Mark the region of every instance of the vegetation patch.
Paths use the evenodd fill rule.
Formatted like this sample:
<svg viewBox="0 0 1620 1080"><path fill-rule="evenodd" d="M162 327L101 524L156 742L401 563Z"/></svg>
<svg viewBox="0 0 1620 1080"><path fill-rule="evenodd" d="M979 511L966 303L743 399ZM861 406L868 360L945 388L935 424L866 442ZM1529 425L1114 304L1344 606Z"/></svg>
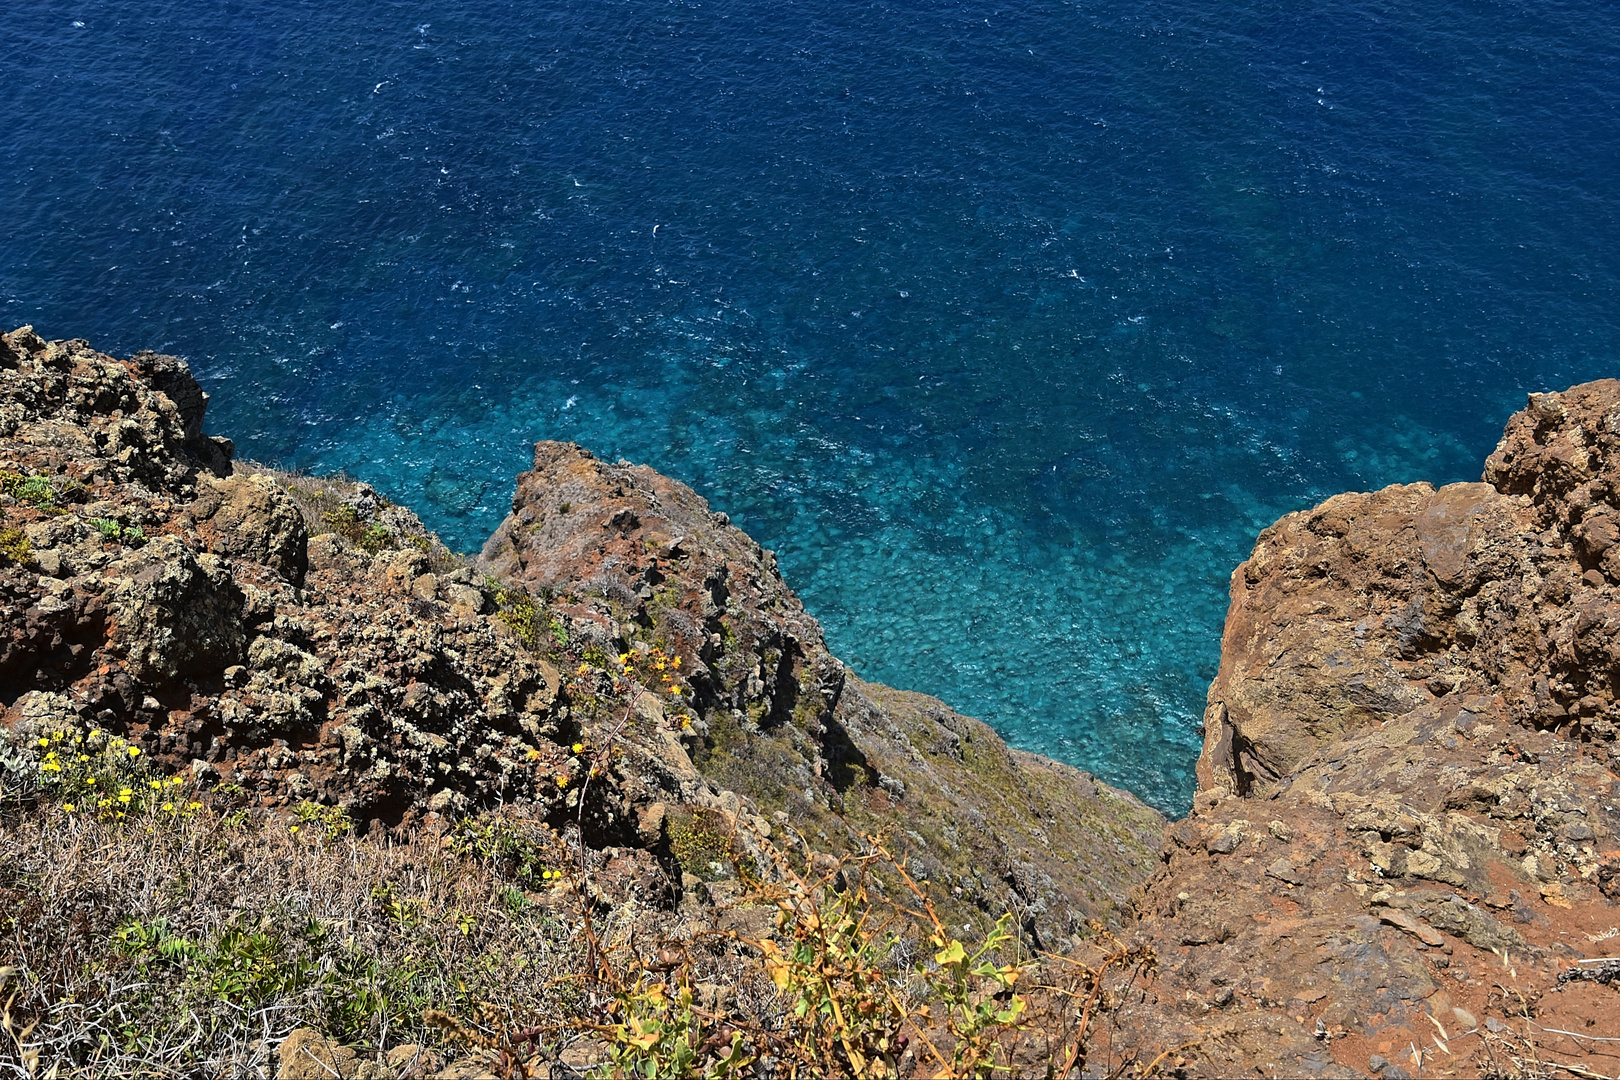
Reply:
<svg viewBox="0 0 1620 1080"><path fill-rule="evenodd" d="M56 503L56 493L50 480L46 477L39 475L26 475L8 470L0 470L0 490L18 502L42 509L53 507Z"/></svg>
<svg viewBox="0 0 1620 1080"><path fill-rule="evenodd" d="M0 565L25 565L32 561L33 551L31 543L27 535L20 530L12 527L0 528Z"/></svg>
<svg viewBox="0 0 1620 1080"><path fill-rule="evenodd" d="M484 583L485 592L493 601L497 607L496 617L517 635L520 640L531 650L538 650L540 643L541 614L530 594L521 588L509 588L492 577L486 577Z"/></svg>
<svg viewBox="0 0 1620 1080"><path fill-rule="evenodd" d="M143 528L139 525L122 525L115 520L103 518L93 518L88 522L105 539L125 543L131 546L138 546L145 543L146 537Z"/></svg>
<svg viewBox="0 0 1620 1080"><path fill-rule="evenodd" d="M722 814L712 809L696 808L672 812L668 819L668 830L672 853L683 870L707 881L713 881L730 875L733 858L733 828Z"/></svg>

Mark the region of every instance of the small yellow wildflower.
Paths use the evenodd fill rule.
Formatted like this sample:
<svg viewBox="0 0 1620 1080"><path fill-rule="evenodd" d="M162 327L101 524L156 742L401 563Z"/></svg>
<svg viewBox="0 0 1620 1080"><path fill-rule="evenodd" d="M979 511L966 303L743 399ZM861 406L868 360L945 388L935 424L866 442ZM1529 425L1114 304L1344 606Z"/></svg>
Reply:
<svg viewBox="0 0 1620 1080"><path fill-rule="evenodd" d="M299 825L292 825L288 827L290 833L295 833L299 831Z"/></svg>
<svg viewBox="0 0 1620 1080"><path fill-rule="evenodd" d="M158 780L152 780L148 782L148 786L154 791L159 790L163 787L163 783Z"/></svg>
<svg viewBox="0 0 1620 1080"><path fill-rule="evenodd" d="M75 804L71 803L64 803L62 808L66 812L70 813L75 812L76 808Z"/></svg>
<svg viewBox="0 0 1620 1080"><path fill-rule="evenodd" d="M166 802L162 804L161 809L165 812L174 812L174 805L170 802Z"/></svg>
<svg viewBox="0 0 1620 1080"><path fill-rule="evenodd" d="M188 802L186 809L194 811L202 808L202 803L194 801L189 803Z"/></svg>
<svg viewBox="0 0 1620 1080"><path fill-rule="evenodd" d="M85 783L88 785L94 785L96 782L96 777L92 776L86 778Z"/></svg>
<svg viewBox="0 0 1620 1080"><path fill-rule="evenodd" d="M581 742L577 742L571 747L573 754L579 754L583 752L585 748L584 744Z"/></svg>
<svg viewBox="0 0 1620 1080"><path fill-rule="evenodd" d="M672 658L671 663L672 667L679 668L681 665L681 658L678 656Z"/></svg>
<svg viewBox="0 0 1620 1080"><path fill-rule="evenodd" d="M38 739L38 745L43 748L49 747L50 743L49 739L42 737Z"/></svg>
<svg viewBox="0 0 1620 1080"><path fill-rule="evenodd" d="M587 674L591 671L589 663L581 663L576 670L576 674L582 676Z"/></svg>
<svg viewBox="0 0 1620 1080"><path fill-rule="evenodd" d="M561 789L566 789L570 782L571 778L568 774L559 774L556 778L557 786Z"/></svg>
<svg viewBox="0 0 1620 1080"><path fill-rule="evenodd" d="M141 752L139 748L131 745L128 749L128 755L132 758L138 757Z"/></svg>

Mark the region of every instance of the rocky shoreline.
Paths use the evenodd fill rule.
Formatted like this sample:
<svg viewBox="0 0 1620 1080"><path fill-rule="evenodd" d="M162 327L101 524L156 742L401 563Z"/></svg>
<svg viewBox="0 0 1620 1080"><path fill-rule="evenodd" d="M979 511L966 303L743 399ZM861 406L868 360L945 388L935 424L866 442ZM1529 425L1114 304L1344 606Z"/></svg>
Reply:
<svg viewBox="0 0 1620 1080"><path fill-rule="evenodd" d="M710 843L716 833L746 846L792 837L818 858L845 859L884 834L951 924L987 926L1007 911L1031 948L1063 955L1106 928L1158 956L1156 975L1115 987L1109 1024L1095 1031L1092 1071L1152 1068L1189 1075L1548 1075L1556 1066L1613 1076L1620 927L1620 792L1614 743L1620 709L1620 382L1537 396L1511 422L1480 483L1343 495L1272 525L1234 576L1219 673L1210 691L1194 810L1176 823L1076 769L1007 747L988 727L926 697L863 682L838 661L766 552L689 488L640 465L602 462L572 444L539 443L506 519L475 559L448 552L414 515L360 482L295 476L236 461L230 441L203 433L207 399L181 360L145 352L125 361L24 329L0 337L0 722L10 739L2 765L18 776L41 767L37 746L70 731L114 736L211 805L268 816L333 811L371 836L441 836L470 816L514 805L575 845L601 904L633 907L654 922L733 910L740 886Z"/></svg>

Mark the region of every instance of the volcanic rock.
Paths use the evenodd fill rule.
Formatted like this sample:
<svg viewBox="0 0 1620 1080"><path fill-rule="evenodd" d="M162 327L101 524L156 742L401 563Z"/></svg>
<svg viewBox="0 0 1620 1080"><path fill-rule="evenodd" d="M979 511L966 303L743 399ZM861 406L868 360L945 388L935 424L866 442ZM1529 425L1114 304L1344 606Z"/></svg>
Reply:
<svg viewBox="0 0 1620 1080"><path fill-rule="evenodd" d="M1608 953L1620 912L1601 886L1615 875L1620 783L1615 774L1620 609L1614 528L1620 500L1620 382L1608 380L1531 398L1486 464L1483 483L1397 485L1371 494L1343 494L1268 527L1233 577L1220 668L1209 693L1194 812L1167 830L1160 871L1139 894L1139 932L1159 945L1163 973L1148 995L1122 1015L1113 1054L1151 1056L1166 1039L1193 1044L1186 1066L1197 1075L1362 1075L1371 1054L1414 1067L1413 1050L1465 1075L1499 1070L1509 1049L1498 1037L1445 1038L1467 1028L1452 1012L1514 1027L1549 1056L1609 1075L1603 1045L1546 1030L1609 1034L1616 1001L1601 994L1552 989L1575 959ZM1236 992L1217 1016L1197 1005L1222 987Z"/></svg>
<svg viewBox="0 0 1620 1080"><path fill-rule="evenodd" d="M230 460L231 443L203 434L207 398L180 359L147 352L121 362L77 341L45 342L27 327L0 340L0 527L9 530L0 560L0 720L19 746L52 731L108 732L126 738L164 770L187 773L268 813L313 803L344 808L361 828L439 827L496 804L519 803L559 830L577 829L597 856L603 893L670 907L697 878L678 862L682 838L717 830L799 844L835 857L884 841L917 879L941 885L951 919L1012 911L1037 942L1062 947L1094 917L1119 925L1130 889L1150 871L1164 819L1140 802L1073 769L1011 749L987 727L927 698L861 682L827 651L820 628L782 580L773 558L688 488L642 467L604 464L574 445L542 442L478 568L445 550L413 515L362 483L301 477Z"/></svg>

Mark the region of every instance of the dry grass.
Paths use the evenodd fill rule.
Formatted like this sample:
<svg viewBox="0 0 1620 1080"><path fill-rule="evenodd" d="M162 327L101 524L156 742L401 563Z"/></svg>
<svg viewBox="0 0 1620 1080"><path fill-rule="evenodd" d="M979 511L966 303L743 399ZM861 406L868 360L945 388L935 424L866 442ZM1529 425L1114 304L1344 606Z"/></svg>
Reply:
<svg viewBox="0 0 1620 1080"><path fill-rule="evenodd" d="M1110 1007L1104 983L1152 965L1152 953L1099 939L1089 963L1029 954L1005 915L986 936L942 922L927 892L879 842L838 860L796 843L785 850L712 814L700 836L672 827L676 850L701 863L730 862L733 902L663 911L636 901L638 873L622 852L581 849L577 824L560 833L522 807L506 807L438 831L356 837L343 811L305 802L284 817L230 804L224 787L201 803L185 777L155 777L137 749L103 734L49 733L24 748L0 739L0 1051L0 1076L269 1075L278 1044L295 1028L311 1027L383 1068L385 1051L409 1044L474 1056L498 1076L524 1076L585 1036L596 1075L986 1076L1083 1070L1089 1025Z"/></svg>
<svg viewBox="0 0 1620 1080"><path fill-rule="evenodd" d="M427 1008L559 1022L570 1013L584 956L578 924L552 890L530 891L514 879L540 865L511 859L513 848L554 842L542 828L513 819L475 836L364 840L263 817L205 812L180 821L152 813L118 823L41 806L35 812L8 814L0 826L0 923L11 1032L31 1032L22 1040L0 1038L0 1075L184 1075L265 1073L275 1044L296 1026L309 1025L371 1054L399 1044L437 1042L440 1034L422 1018Z"/></svg>

